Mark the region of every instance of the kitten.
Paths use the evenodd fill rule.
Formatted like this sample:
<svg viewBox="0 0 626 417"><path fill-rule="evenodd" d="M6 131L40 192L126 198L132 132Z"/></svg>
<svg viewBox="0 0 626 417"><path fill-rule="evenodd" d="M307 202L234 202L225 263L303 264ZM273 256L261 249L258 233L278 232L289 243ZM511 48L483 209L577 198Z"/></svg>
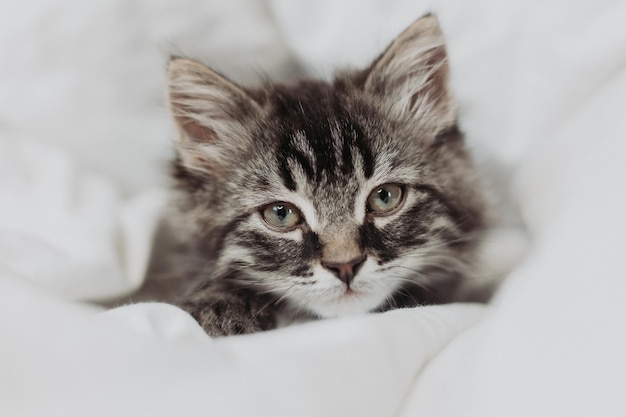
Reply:
<svg viewBox="0 0 626 417"><path fill-rule="evenodd" d="M478 237L485 224L483 195L457 123L456 107L449 88L447 54L437 18L428 14L412 24L365 70L339 73L332 83L307 80L291 86L268 84L259 89L245 89L193 60L175 58L168 64L170 106L179 131L176 159L173 164L175 211L170 220L184 241L185 263L194 271L181 273L180 280L194 283L178 304L192 315L211 336L254 332L274 328L279 314L307 314L322 318L458 300L463 283L472 278L472 262Z"/></svg>

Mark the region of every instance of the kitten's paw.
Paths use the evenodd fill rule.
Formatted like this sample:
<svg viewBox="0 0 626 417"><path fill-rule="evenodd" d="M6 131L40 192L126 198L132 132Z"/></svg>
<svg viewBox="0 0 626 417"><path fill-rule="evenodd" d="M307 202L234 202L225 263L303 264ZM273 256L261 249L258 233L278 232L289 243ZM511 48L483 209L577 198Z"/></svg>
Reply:
<svg viewBox="0 0 626 417"><path fill-rule="evenodd" d="M248 294L237 293L219 294L209 294L205 297L187 300L180 304L182 308L192 315L196 320L210 336L223 336L253 333L276 328L276 312L275 308L268 299Z"/></svg>

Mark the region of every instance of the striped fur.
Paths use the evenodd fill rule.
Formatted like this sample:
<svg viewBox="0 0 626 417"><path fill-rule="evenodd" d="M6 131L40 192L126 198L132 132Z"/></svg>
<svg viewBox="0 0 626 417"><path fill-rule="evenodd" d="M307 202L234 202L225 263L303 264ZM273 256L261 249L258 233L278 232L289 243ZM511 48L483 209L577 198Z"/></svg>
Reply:
<svg viewBox="0 0 626 417"><path fill-rule="evenodd" d="M291 86L269 84L258 90L247 90L193 61L175 58L169 66L171 108L180 129L177 158L173 165L176 213L171 218L185 240L185 263L193 268L188 280L196 283L181 302L212 335L257 331L275 326L275 315L268 313L279 309L328 317L430 303L448 302L458 297L456 289L463 280L471 279L475 243L484 225L484 204L476 176L456 120L455 106L448 88L448 66L442 34L434 16L425 16L412 25L366 70L340 73L332 83L306 80ZM377 187L388 182L404 186L405 200L390 216L377 216L367 211L366 198ZM262 208L274 202L287 202L301 211L304 222L293 230L283 232L269 228L260 215ZM343 262L361 256L367 257L349 286L322 265L331 262Z"/></svg>

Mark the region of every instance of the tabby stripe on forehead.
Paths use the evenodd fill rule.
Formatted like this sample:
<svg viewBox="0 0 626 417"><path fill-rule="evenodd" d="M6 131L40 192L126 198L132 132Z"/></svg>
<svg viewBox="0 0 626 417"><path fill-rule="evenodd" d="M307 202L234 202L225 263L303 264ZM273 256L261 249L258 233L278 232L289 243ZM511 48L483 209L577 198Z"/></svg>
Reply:
<svg viewBox="0 0 626 417"><path fill-rule="evenodd" d="M353 123L349 123L348 128L348 133L343 137L348 137L352 138L353 143L358 150L363 162L364 168L364 172L365 178L369 178L373 176L374 170L374 158L372 154L371 150L367 144L362 130L357 124Z"/></svg>
<svg viewBox="0 0 626 417"><path fill-rule="evenodd" d="M351 173L354 169L352 154L352 149L349 141L345 140L344 139L342 149L342 171L343 175Z"/></svg>
<svg viewBox="0 0 626 417"><path fill-rule="evenodd" d="M313 162L302 152L296 148L291 135L285 135L281 145L279 156L279 163L284 185L294 192L296 186L290 162L297 163L302 169L307 178L311 181L320 181L324 172L329 180L337 179L338 171L338 155L334 154L329 130L328 136L322 139L310 140L310 135L304 135L317 158ZM341 137L336 139L341 141L341 172L346 175L354 171L354 151L358 152L363 163L364 177L368 178L372 177L374 172L374 159L371 151L363 139L361 129L351 123L339 133Z"/></svg>
<svg viewBox="0 0 626 417"><path fill-rule="evenodd" d="M345 175L354 169L353 163L354 157L352 153L355 146L363 162L364 178L369 178L373 176L374 170L374 158L371 150L368 145L365 135L359 124L355 122L342 105L340 100L335 100L333 108L334 113L339 115L338 120L345 120L341 127L343 140L342 153L342 158L344 163L342 171Z"/></svg>
<svg viewBox="0 0 626 417"><path fill-rule="evenodd" d="M292 191L296 191L296 186L292 170L291 172L290 162L295 162L301 166L306 176L311 180L317 177L313 165L313 161L308 159L307 155L298 149L295 143L295 138L294 134L285 134L282 138L278 156L281 173L285 186Z"/></svg>
<svg viewBox="0 0 626 417"><path fill-rule="evenodd" d="M283 180L285 187L291 191L296 191L297 187L290 168L288 162L286 158L282 159L279 159L280 174Z"/></svg>
<svg viewBox="0 0 626 417"><path fill-rule="evenodd" d="M328 120L322 120L319 124L306 126L305 131L305 136L311 149L316 156L316 175L314 179L319 182L322 178L323 173L326 173L328 179L332 180L336 178L337 160L337 156L334 150L334 141L340 138L335 139Z"/></svg>

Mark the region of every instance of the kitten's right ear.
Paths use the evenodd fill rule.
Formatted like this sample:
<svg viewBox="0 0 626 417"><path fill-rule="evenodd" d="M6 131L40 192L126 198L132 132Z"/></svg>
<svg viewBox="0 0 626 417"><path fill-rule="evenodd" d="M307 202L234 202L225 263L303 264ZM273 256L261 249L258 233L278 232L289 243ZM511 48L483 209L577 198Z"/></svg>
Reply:
<svg viewBox="0 0 626 417"><path fill-rule="evenodd" d="M245 146L246 134L243 123L260 111L259 105L240 87L200 63L188 59L174 58L168 63L168 88L170 108L180 132L177 148L183 164L188 168L204 171L211 171L228 162L223 160Z"/></svg>

